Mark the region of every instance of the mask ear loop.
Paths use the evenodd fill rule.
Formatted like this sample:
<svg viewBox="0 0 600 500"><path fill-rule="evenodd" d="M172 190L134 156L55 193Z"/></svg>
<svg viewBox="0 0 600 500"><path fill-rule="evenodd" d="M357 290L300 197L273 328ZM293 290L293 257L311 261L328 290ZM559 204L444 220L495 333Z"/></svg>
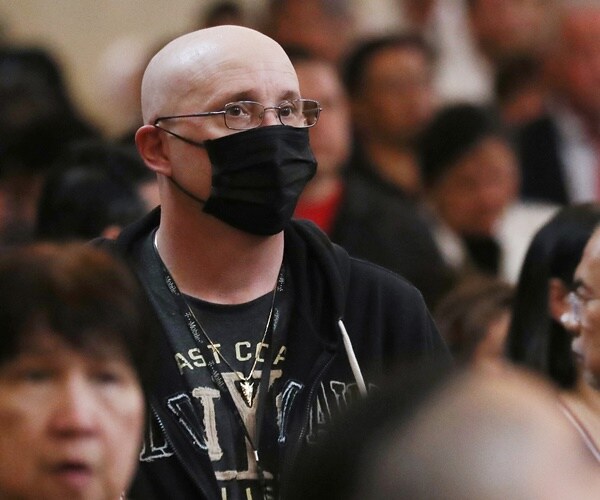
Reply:
<svg viewBox="0 0 600 500"><path fill-rule="evenodd" d="M154 124L153 126L158 129L163 131L173 136L186 143L200 148L205 149L205 145L203 142L195 141L191 139L187 138L169 130L158 125L159 124Z"/></svg>
<svg viewBox="0 0 600 500"><path fill-rule="evenodd" d="M179 190L192 199L197 202L203 205L207 204L207 200L204 200L198 197L182 186L176 181L171 177L167 177Z"/></svg>
<svg viewBox="0 0 600 500"><path fill-rule="evenodd" d="M206 149L204 142L199 142L191 140L162 127L157 124L153 124L154 127L171 135L186 143L199 148ZM180 184L174 179L171 177L167 178L182 192L189 197L195 201L204 205L208 202L196 196Z"/></svg>

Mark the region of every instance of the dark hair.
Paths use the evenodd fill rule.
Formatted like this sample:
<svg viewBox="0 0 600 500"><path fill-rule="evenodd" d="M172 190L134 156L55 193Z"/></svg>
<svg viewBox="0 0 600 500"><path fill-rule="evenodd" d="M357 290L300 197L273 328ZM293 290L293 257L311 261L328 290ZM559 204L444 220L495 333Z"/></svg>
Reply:
<svg viewBox="0 0 600 500"><path fill-rule="evenodd" d="M571 351L572 336L561 325L550 316L548 311L549 297L549 279L558 278L568 286L572 284L574 272L581 258L583 250L593 231L600 222L600 205L590 203L569 206L562 209L536 233L525 256L517 286L507 346L508 357L513 361L541 373L564 388L570 388L574 386L577 377L576 368Z"/></svg>
<svg viewBox="0 0 600 500"><path fill-rule="evenodd" d="M65 84L63 69L56 58L44 48L34 47L2 46L0 50L0 141L2 148L7 139L27 128L30 124L40 121L50 120L55 128L54 136L70 139L74 133L83 136L99 136L99 131L82 116L72 100L69 90ZM56 120L62 121L57 125Z"/></svg>
<svg viewBox="0 0 600 500"><path fill-rule="evenodd" d="M236 19L242 24L245 16L242 6L237 2L228 0L222 0L211 5L206 11L199 16L199 25L202 27L210 27L223 24L223 20Z"/></svg>
<svg viewBox="0 0 600 500"><path fill-rule="evenodd" d="M379 53L390 48L407 49L415 49L421 51L427 59L433 60L434 56L433 50L427 43L424 38L417 34L408 33L406 34L395 34L376 37L365 40L355 46L345 59L342 69L342 79L350 96L358 96L363 90L367 68L371 60Z"/></svg>
<svg viewBox="0 0 600 500"><path fill-rule="evenodd" d="M63 109L72 112L72 106L64 80L62 67L54 56L44 48L37 47L3 46L0 50L0 72L2 84L2 92L10 92L21 95L22 92L33 89L40 93L44 92L44 96L52 101Z"/></svg>
<svg viewBox="0 0 600 500"><path fill-rule="evenodd" d="M500 103L507 101L524 89L533 84L538 83L541 79L542 65L540 60L530 56L520 56L511 58L499 64L494 82L494 92L497 99Z"/></svg>
<svg viewBox="0 0 600 500"><path fill-rule="evenodd" d="M327 61L324 57L318 55L313 51L308 48L301 45L283 45L282 47L286 53L293 65L303 62L312 62L316 61L320 62Z"/></svg>
<svg viewBox="0 0 600 500"><path fill-rule="evenodd" d="M154 180L156 176L144 163L139 155L135 145L111 142L100 139L78 140L71 144L67 153L61 160L66 163L96 166L108 171L112 177L126 183L136 184L150 180Z"/></svg>
<svg viewBox="0 0 600 500"><path fill-rule="evenodd" d="M92 130L72 116L64 115L58 115L51 117L45 117L31 121L18 130L5 134L0 133L0 178L16 173L27 174L46 174L55 162L68 151L69 146L76 141L98 137Z"/></svg>
<svg viewBox="0 0 600 500"><path fill-rule="evenodd" d="M324 12L326 16L334 18L347 17L351 17L351 9L347 0L319 0L317 4L320 9ZM268 13L271 18L276 18L286 12L285 8L290 5L292 5L298 0L268 0ZM305 0L300 0L300 3Z"/></svg>
<svg viewBox="0 0 600 500"><path fill-rule="evenodd" d="M455 360L462 363L471 361L476 348L486 337L490 324L504 312L510 312L514 291L511 285L497 278L485 275L476 274L463 279L449 292L441 299L433 312L434 318L441 335L445 340Z"/></svg>
<svg viewBox="0 0 600 500"><path fill-rule="evenodd" d="M107 352L115 348L132 364L145 390L151 380L156 335L155 322L151 320L150 309L140 285L126 265L104 250L80 243L59 244L37 243L7 250L0 254L0 338L0 364L14 358L27 344L29 339L45 327L76 349L95 354Z"/></svg>
<svg viewBox="0 0 600 500"><path fill-rule="evenodd" d="M103 230L112 225L123 227L144 215L146 211L145 204L136 190L136 184L144 181L151 172L145 168L139 157L127 146L92 141L74 145L70 151L55 165L45 180L38 206L36 236L40 239L58 240L79 239L89 240L102 234Z"/></svg>
<svg viewBox="0 0 600 500"><path fill-rule="evenodd" d="M500 137L508 140L508 134L495 112L486 107L465 103L459 103L446 106L437 113L418 139L418 156L424 184L429 187L433 185L461 158L488 137Z"/></svg>

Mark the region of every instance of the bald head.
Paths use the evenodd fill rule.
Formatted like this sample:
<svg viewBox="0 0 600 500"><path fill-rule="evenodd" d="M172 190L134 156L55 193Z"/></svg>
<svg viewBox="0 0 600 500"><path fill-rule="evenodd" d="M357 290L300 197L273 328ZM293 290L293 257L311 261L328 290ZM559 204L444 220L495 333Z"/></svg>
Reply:
<svg viewBox="0 0 600 500"><path fill-rule="evenodd" d="M157 116L217 110L205 108L219 97L215 94L219 89L221 84L227 83L229 92L247 95L246 99L259 100L251 96L253 91L260 91L260 86L268 85L270 79L280 79L289 86L296 87L290 91L298 92L298 85L294 70L284 50L272 39L257 31L242 26L217 26L189 33L177 38L169 43L152 58L143 76L141 101L144 124L152 123ZM257 89L248 88L251 75L260 76L253 81ZM239 81L239 88L233 87ZM192 110L190 106L198 106Z"/></svg>

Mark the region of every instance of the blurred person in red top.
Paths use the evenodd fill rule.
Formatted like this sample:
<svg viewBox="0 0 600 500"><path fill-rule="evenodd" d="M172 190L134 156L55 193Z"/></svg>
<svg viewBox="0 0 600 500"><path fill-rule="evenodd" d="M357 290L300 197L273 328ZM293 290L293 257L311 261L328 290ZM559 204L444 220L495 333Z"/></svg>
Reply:
<svg viewBox="0 0 600 500"><path fill-rule="evenodd" d="M342 172L349 158L351 149L351 125L348 99L335 66L328 61L299 48L288 48L286 50L296 70L302 95L311 95L319 102L323 110L320 116L319 127L314 127L309 131L311 146L318 163L316 175L307 185L299 200L295 213L295 217L310 219L319 225L326 233L331 234L343 195L343 183Z"/></svg>
<svg viewBox="0 0 600 500"><path fill-rule="evenodd" d="M431 305L448 288L450 277L436 252L434 243L427 231L425 221L420 219L417 207L411 198L399 194L399 190L382 188L380 182L358 170L348 171L351 151L351 131L350 102L334 65L323 59L300 48L287 47L287 52L296 70L302 95L313 95L319 102L322 109L319 123L310 130L310 142L318 163L317 173L306 187L300 198L294 214L296 218L305 218L314 221L337 243L353 254L381 265L403 276L414 284Z"/></svg>
<svg viewBox="0 0 600 500"><path fill-rule="evenodd" d="M343 72L344 83L351 99L351 111L354 130L356 134L351 169L367 172L389 188L396 191L398 196L413 196L419 194L421 182L415 151L417 137L431 120L436 109L437 101L433 85L433 52L421 36L406 34L371 37L357 45L345 61Z"/></svg>

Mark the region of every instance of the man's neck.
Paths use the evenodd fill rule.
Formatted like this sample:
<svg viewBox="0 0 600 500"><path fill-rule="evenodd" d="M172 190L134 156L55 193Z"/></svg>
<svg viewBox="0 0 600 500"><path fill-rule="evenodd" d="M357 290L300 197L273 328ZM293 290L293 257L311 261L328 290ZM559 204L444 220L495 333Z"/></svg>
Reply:
<svg viewBox="0 0 600 500"><path fill-rule="evenodd" d="M268 237L254 236L235 229L207 214L203 213L199 207L187 205L186 210L173 210L168 206L162 206L161 221L156 240L160 256L183 293L214 303L231 304L248 302L271 291L275 285L283 257L283 233Z"/></svg>

